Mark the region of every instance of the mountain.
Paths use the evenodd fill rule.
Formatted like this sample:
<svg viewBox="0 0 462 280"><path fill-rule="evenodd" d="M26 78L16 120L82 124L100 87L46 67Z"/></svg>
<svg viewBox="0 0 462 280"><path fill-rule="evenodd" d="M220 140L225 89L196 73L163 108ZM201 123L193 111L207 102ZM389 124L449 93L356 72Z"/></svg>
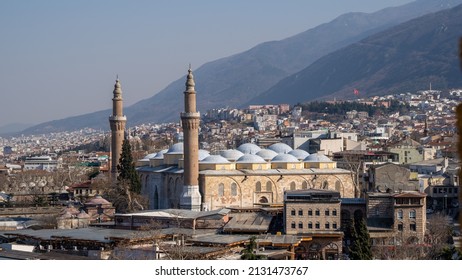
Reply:
<svg viewBox="0 0 462 280"><path fill-rule="evenodd" d="M28 128L33 126L33 124L16 123L13 123L1 126L0 127L0 135L7 135L15 133L20 132Z"/></svg>
<svg viewBox="0 0 462 280"><path fill-rule="evenodd" d="M261 93L266 91L282 79L303 69L315 61L328 54L390 27L425 14L460 4L462 0L420 0L398 7L387 8L374 13L351 13L345 14L329 22L283 40L263 43L245 52L207 63L194 71L196 84L198 109L203 112L212 108L219 108L224 106L239 107ZM133 126L141 123L179 121L179 114L183 108L183 96L185 77L181 77L150 98L141 101L124 109L128 121L127 126ZM85 127L109 129L108 117L111 113L110 109L89 114L44 123L25 130L23 134L30 134L79 129Z"/></svg>
<svg viewBox="0 0 462 280"><path fill-rule="evenodd" d="M261 104L282 102L293 104L318 99L335 98L352 98L354 89L358 90L361 96L381 95L390 93L409 92L414 92L428 87L431 82L433 89L462 88L462 76L459 65L458 51L459 39L462 35L462 4L453 8L423 16L371 36L358 42L334 52L318 60L303 70L282 80L272 88L251 100L249 103Z"/></svg>

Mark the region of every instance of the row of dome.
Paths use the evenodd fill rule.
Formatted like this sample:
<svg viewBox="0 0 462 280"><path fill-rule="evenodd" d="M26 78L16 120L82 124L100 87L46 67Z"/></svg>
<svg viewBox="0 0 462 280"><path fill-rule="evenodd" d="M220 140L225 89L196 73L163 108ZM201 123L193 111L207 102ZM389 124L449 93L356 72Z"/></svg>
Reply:
<svg viewBox="0 0 462 280"><path fill-rule="evenodd" d="M241 144L237 149L220 150L218 155L211 155L207 150L199 150L199 162L204 163L228 163L232 162L245 163L264 163L269 161L274 162L298 162L302 161L307 162L332 162L329 158L321 154L310 154L303 150L297 149L293 149L285 143L277 143L273 144L266 149L263 149L256 145L249 143ZM164 154L183 154L183 142L172 145L168 150L163 150L157 153L150 154L143 158L144 160L155 159L163 159Z"/></svg>

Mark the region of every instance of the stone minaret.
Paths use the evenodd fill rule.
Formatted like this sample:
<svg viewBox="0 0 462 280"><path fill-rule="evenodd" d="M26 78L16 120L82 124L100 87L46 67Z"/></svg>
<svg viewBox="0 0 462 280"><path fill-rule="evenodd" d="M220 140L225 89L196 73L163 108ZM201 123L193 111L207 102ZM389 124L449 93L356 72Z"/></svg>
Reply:
<svg viewBox="0 0 462 280"><path fill-rule="evenodd" d="M118 78L114 86L113 95L113 114L109 118L110 125L111 129L111 168L110 166L112 179L117 179L117 165L118 165L122 150L122 146L124 138L124 134L126 121L126 116L123 115L123 103L121 86Z"/></svg>
<svg viewBox="0 0 462 280"><path fill-rule="evenodd" d="M194 79L191 70L189 68L186 83L186 89L184 92L184 111L181 115L182 124L184 136L184 182L182 195L180 199L180 208L189 210L200 211L201 203L201 195L199 191L198 177L199 175L198 154L199 146L199 138L198 134L199 130L200 113L196 111L196 96Z"/></svg>

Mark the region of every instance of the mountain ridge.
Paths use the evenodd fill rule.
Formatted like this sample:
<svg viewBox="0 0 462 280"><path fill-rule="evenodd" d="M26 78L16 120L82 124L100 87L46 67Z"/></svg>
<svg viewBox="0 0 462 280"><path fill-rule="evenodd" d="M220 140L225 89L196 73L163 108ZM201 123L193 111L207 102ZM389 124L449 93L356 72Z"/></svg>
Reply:
<svg viewBox="0 0 462 280"><path fill-rule="evenodd" d="M200 111L225 106L240 107L253 98L270 89L281 80L303 69L315 61L330 53L366 37L374 33L396 25L407 20L432 11L441 9L441 3L451 6L455 3L462 3L462 0L419 0L402 6L386 8L373 13L348 13L340 16L333 20L282 40L265 42L243 52L209 62L194 70L198 100L197 106ZM127 125L131 126L143 123L154 123L172 121L177 121L182 108L182 94L186 77L182 76L151 97L124 108L128 121ZM99 128L109 128L107 117L112 113L110 109L40 124L21 132L25 134L31 134L78 129L85 127Z"/></svg>

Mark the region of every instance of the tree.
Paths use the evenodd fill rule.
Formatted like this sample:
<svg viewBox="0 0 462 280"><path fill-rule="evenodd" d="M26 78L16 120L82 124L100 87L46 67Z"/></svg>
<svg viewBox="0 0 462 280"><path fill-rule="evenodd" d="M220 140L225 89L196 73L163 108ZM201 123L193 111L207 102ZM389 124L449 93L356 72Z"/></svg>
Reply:
<svg viewBox="0 0 462 280"><path fill-rule="evenodd" d="M135 169L135 165L133 160L133 156L131 150L131 145L127 139L123 141L122 148L121 156L119 161L119 165L117 167L119 173L118 180L120 181L124 181L128 182L130 191L140 195L141 191L141 184L140 179Z"/></svg>
<svg viewBox="0 0 462 280"><path fill-rule="evenodd" d="M258 260L265 259L265 256L257 255L256 253L257 245L256 238L257 237L253 236L249 238L249 242L246 246L246 247L242 252L241 259L246 260Z"/></svg>
<svg viewBox="0 0 462 280"><path fill-rule="evenodd" d="M354 220L353 224L354 225L350 226L351 233L350 233L353 240L352 246L349 249L349 255L350 259L357 260L370 260L373 258L371 246L370 238L364 219L359 220Z"/></svg>

